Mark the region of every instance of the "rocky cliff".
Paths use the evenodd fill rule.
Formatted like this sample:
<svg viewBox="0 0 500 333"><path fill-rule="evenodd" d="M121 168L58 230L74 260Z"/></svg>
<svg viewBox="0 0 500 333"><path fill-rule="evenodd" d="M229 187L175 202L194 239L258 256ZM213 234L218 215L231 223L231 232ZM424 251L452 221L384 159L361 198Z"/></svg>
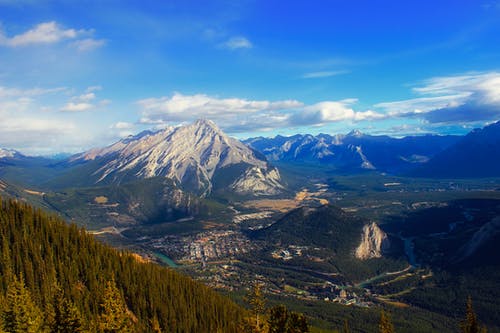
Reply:
<svg viewBox="0 0 500 333"><path fill-rule="evenodd" d="M382 256L382 252L389 247L389 240L385 232L381 230L375 222L364 226L362 232L362 237L361 242L356 249L355 254L356 258L363 260L374 258L378 258Z"/></svg>

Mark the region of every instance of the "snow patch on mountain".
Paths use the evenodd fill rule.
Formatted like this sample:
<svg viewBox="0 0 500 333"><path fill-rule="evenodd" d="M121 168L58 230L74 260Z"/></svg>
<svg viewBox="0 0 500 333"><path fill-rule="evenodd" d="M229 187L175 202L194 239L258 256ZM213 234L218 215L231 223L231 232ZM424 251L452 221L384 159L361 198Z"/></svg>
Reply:
<svg viewBox="0 0 500 333"><path fill-rule="evenodd" d="M0 148L0 159L3 158L11 158L21 155L17 151L9 149L4 149Z"/></svg>

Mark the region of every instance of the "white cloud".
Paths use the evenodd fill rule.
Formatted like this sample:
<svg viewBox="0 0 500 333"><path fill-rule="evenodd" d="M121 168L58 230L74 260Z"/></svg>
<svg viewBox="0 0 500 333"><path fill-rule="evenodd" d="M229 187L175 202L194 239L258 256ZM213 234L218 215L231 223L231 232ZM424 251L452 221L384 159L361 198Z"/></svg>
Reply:
<svg viewBox="0 0 500 333"><path fill-rule="evenodd" d="M389 115L396 116L401 114L414 113L416 114L421 113L429 112L436 109L456 105L466 100L470 95L470 93L463 93L463 94L439 96L417 98L397 101L379 103L374 105L374 107L383 109L389 113Z"/></svg>
<svg viewBox="0 0 500 333"><path fill-rule="evenodd" d="M159 120L164 121L190 121L193 119L206 117L214 120L250 114L265 111L271 111L289 109L301 107L303 104L295 100L286 100L274 102L266 101L258 101L235 98L219 99L204 94L190 95L183 95L179 93L175 93L172 97L165 97L144 99L137 102L142 108L141 112L143 122L154 123Z"/></svg>
<svg viewBox="0 0 500 333"><path fill-rule="evenodd" d="M96 97L95 93L89 92L84 94L83 94L77 97L76 99L82 101L91 101L95 99Z"/></svg>
<svg viewBox="0 0 500 333"><path fill-rule="evenodd" d="M384 118L385 115L369 110L367 111L355 111L352 107L353 104L357 103L357 99L344 99L346 100L334 101L324 101L305 107L303 111L295 113L290 119L292 124L297 125L319 125L327 123L343 121L358 121L380 119Z"/></svg>
<svg viewBox="0 0 500 333"><path fill-rule="evenodd" d="M92 145L99 145L103 143L98 140L115 140L118 136L114 131L110 131L105 125L95 121L95 116L84 112L73 114L69 112L59 112L61 108L57 106L61 100L68 99L69 88L31 88L27 89L2 86L0 90L0 148L9 148L16 149L28 154L43 154L63 151L77 152L88 148ZM84 93L70 98L65 108L75 113L89 108L90 103L96 99L94 88L86 89Z"/></svg>
<svg viewBox="0 0 500 333"><path fill-rule="evenodd" d="M102 39L97 39L87 38L85 39L79 40L72 43L73 46L78 50L84 52L86 51L90 51L101 47L105 45L106 41Z"/></svg>
<svg viewBox="0 0 500 333"><path fill-rule="evenodd" d="M56 119L45 119L37 117L4 117L0 123L0 146L21 150L25 153L32 154L54 151L58 145L68 143L68 137L74 134L76 127L73 123Z"/></svg>
<svg viewBox="0 0 500 333"><path fill-rule="evenodd" d="M306 73L301 76L301 78L306 79L323 78L336 76L349 73L349 71L347 70L338 70L336 71L322 71Z"/></svg>
<svg viewBox="0 0 500 333"><path fill-rule="evenodd" d="M66 28L54 21L41 23L22 33L9 37L4 34L4 32L0 30L0 45L11 47L19 47L40 44L54 44L66 40L75 40L71 44L73 47L82 52L94 50L105 45L106 41L107 40L91 38L95 31L91 29L89 30L82 29L78 30L71 28Z"/></svg>
<svg viewBox="0 0 500 333"><path fill-rule="evenodd" d="M220 99L203 94L191 95L184 95L176 93L171 97L151 98L138 101L137 103L141 108L141 118L138 123L154 125L158 127L185 122L189 122L197 118L208 118L214 121L229 132L237 132L257 130L269 130L275 128L283 128L291 126L318 126L323 124L344 121L353 121L378 120L386 117L382 114L372 110L362 111L355 111L352 106L357 103L357 99L347 99L339 101L324 101L312 105L308 105L296 100L269 101L265 100L251 100L235 98Z"/></svg>
<svg viewBox="0 0 500 333"><path fill-rule="evenodd" d="M69 102L61 108L61 111L66 112L81 112L89 110L93 108L93 105L89 103L83 103L85 102L79 103Z"/></svg>
<svg viewBox="0 0 500 333"><path fill-rule="evenodd" d="M0 33L0 44L13 47L24 46L34 44L46 44L55 43L65 39L73 39L86 32L85 30L65 29L54 21L41 23L33 28L25 32L9 38L2 33Z"/></svg>
<svg viewBox="0 0 500 333"><path fill-rule="evenodd" d="M110 126L110 128L115 129L131 129L135 126L134 125L133 123L125 122L118 122Z"/></svg>
<svg viewBox="0 0 500 333"><path fill-rule="evenodd" d="M436 123L462 123L500 119L500 72L476 72L462 75L436 77L423 81L421 86L412 88L413 92L422 97L392 102L377 103L375 107L383 109L391 116L409 116L420 117L428 121Z"/></svg>
<svg viewBox="0 0 500 333"><path fill-rule="evenodd" d="M97 95L94 93L102 88L99 86L92 86L87 88L83 94L76 96L71 97L69 101L64 106L60 108L60 111L65 112L82 112L94 109L108 105L111 102L108 100L101 100L97 101Z"/></svg>
<svg viewBox="0 0 500 333"><path fill-rule="evenodd" d="M500 104L500 72L489 72L485 73L473 73L465 75L442 77L437 77L424 81L424 86L412 89L419 94L428 95L440 95L467 94L472 97L477 98L483 103L488 104Z"/></svg>
<svg viewBox="0 0 500 333"><path fill-rule="evenodd" d="M240 36L236 36L238 37L233 37L221 44L222 47L233 50L238 49L248 49L253 47L253 45L247 38Z"/></svg>
<svg viewBox="0 0 500 333"><path fill-rule="evenodd" d="M10 133L23 131L26 132L47 132L52 130L69 132L75 128L73 124L52 119L48 119L30 118L22 117L20 118L4 119L0 126L2 132Z"/></svg>

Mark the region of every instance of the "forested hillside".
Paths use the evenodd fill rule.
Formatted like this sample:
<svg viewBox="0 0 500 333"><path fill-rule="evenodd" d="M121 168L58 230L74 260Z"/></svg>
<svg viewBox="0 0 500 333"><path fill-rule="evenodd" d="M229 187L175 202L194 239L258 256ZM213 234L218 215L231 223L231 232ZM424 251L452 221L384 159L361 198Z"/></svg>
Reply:
<svg viewBox="0 0 500 333"><path fill-rule="evenodd" d="M81 331L122 332L188 332L235 332L243 310L228 299L218 294L207 287L173 271L154 264L140 262L133 255L115 250L96 241L82 229L67 225L60 219L17 201L9 200L0 203L0 302L1 324L7 332L37 332L43 329L53 332L77 332ZM60 327L74 327L68 331Z"/></svg>

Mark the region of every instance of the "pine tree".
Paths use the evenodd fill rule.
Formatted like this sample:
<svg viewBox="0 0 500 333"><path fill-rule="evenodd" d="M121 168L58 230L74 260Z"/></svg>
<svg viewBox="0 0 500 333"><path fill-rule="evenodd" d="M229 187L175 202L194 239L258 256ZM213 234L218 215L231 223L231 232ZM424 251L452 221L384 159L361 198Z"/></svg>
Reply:
<svg viewBox="0 0 500 333"><path fill-rule="evenodd" d="M382 333L394 333L394 327L392 323L389 315L383 310L382 309L379 325L379 332Z"/></svg>
<svg viewBox="0 0 500 333"><path fill-rule="evenodd" d="M473 309L472 302L472 298L469 296L467 300L466 311L466 316L465 320L461 322L460 326L461 330L461 332L466 333L486 333L487 329L485 327L481 327L478 320L476 315Z"/></svg>
<svg viewBox="0 0 500 333"><path fill-rule="evenodd" d="M304 314L301 313L291 312L289 320L287 325L287 329L286 333L308 333L309 331L308 322L307 324L307 319Z"/></svg>
<svg viewBox="0 0 500 333"><path fill-rule="evenodd" d="M50 333L75 333L82 332L83 328L82 319L79 311L75 304L66 297L60 287L56 286L55 289L53 303L53 319L50 325Z"/></svg>
<svg viewBox="0 0 500 333"><path fill-rule="evenodd" d="M266 322L262 319L266 311L265 304L265 300L262 292L262 288L259 283L255 283L253 287L249 292L245 298L245 300L250 306L250 310L251 316L245 318L243 324L243 328L244 332L255 333L267 332Z"/></svg>
<svg viewBox="0 0 500 333"><path fill-rule="evenodd" d="M26 287L22 276L19 280L15 275L8 287L7 292L6 308L2 315L4 330L9 333L40 333L43 329L43 319L41 311L33 301L30 293Z"/></svg>
<svg viewBox="0 0 500 333"><path fill-rule="evenodd" d="M270 309L268 322L269 328L269 333L279 333L286 332L287 324L289 318L289 314L287 308L283 305L279 305Z"/></svg>
<svg viewBox="0 0 500 333"><path fill-rule="evenodd" d="M129 316L127 307L114 281L107 281L106 287L104 291L103 298L101 305L101 313L99 317L99 330L104 333L122 333L133 332L133 326Z"/></svg>

